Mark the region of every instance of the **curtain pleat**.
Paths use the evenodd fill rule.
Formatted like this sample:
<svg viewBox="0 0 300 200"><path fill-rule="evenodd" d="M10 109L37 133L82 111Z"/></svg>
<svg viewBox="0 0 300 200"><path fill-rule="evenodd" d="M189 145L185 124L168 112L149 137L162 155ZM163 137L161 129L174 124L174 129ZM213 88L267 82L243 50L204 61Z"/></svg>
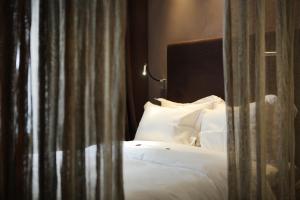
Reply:
<svg viewBox="0 0 300 200"><path fill-rule="evenodd" d="M237 17L239 18L237 25L237 43L238 41L237 50L238 52L236 70L237 74L236 74L236 101L239 102L239 110L237 111L238 119L237 128L236 133L238 144L237 148L238 162L239 167L238 170L238 186L239 197L242 199L247 199L251 193L251 162L250 155L251 157L250 148L250 132L249 105L249 94L250 90L249 75L249 58L250 54L249 49L249 27L248 18L250 10L249 8L250 6L247 1L240 1L238 15Z"/></svg>
<svg viewBox="0 0 300 200"><path fill-rule="evenodd" d="M124 1L101 1L97 6L101 12L97 12L96 22L97 30L96 32L101 33L96 36L96 83L104 83L102 88L96 92L96 129L101 132L97 136L97 141L102 144L97 146L97 173L101 175L97 177L96 196L102 199L123 199L123 191L121 187L108 187L111 184L117 186L123 184L122 173L122 161L121 157L122 145L120 141L123 139L123 135L119 135L125 122L116 120L120 116L126 117L124 116L125 109L123 104L119 104L124 100L120 99L125 95L125 78L124 59L119 59L125 56L124 47L125 49L125 43L122 38L125 38L125 11L126 5ZM99 64L103 62L103 67ZM109 184L103 184L108 182Z"/></svg>
<svg viewBox="0 0 300 200"><path fill-rule="evenodd" d="M80 138L77 139L78 131L77 126L79 114L78 110L79 108L79 104L77 94L79 91L79 87L78 83L79 75L79 32L78 28L79 12L79 2L78 0L66 0L66 23L65 27L66 31L65 44L65 109L64 127L63 144L62 142L63 150L63 157L61 173L62 173L62 199L75 199L77 186L79 182L78 178L82 178L80 176L76 176L80 166L80 162L78 158L79 151L82 150L78 147L78 143L80 143Z"/></svg>
<svg viewBox="0 0 300 200"><path fill-rule="evenodd" d="M255 54L254 52L255 59L254 63L255 73L255 87L256 117L256 125L255 129L256 145L251 148L256 148L256 173L257 180L256 189L256 199L268 199L266 192L266 172L265 168L266 164L266 149L265 147L267 143L266 138L266 131L265 116L266 112L265 107L266 83L265 78L266 71L265 54L265 42L265 20L266 16L265 11L265 0L263 0L254 2L254 7L253 16L256 23L255 33Z"/></svg>
<svg viewBox="0 0 300 200"><path fill-rule="evenodd" d="M56 194L57 176L56 169L57 131L58 121L58 102L59 72L59 50L58 52L59 46L58 40L59 36L58 15L59 11L57 5L58 1L40 1L40 27L39 56L39 183L40 199L56 199Z"/></svg>
<svg viewBox="0 0 300 200"><path fill-rule="evenodd" d="M295 26L294 28L295 1L291 0L285 1L277 1L277 13L278 17L276 19L276 48L278 55L276 58L278 94L278 104L276 110L278 118L278 130L281 132L286 132L287 135L281 137L279 158L281 161L279 164L279 175L281 180L280 191L280 198L293 199L295 195L294 188L295 183L294 180L294 169L289 167L289 165L294 167L294 115L293 111L294 107L294 97L293 64L294 36Z"/></svg>
<svg viewBox="0 0 300 200"><path fill-rule="evenodd" d="M228 134L228 199L295 199L295 193L295 152L295 136L294 119L295 115L294 100L294 45L296 1L292 0L282 1L276 0L276 9L272 10L273 15L266 13L268 0L245 1L241 0L226 0L225 5L224 58L224 69L227 110ZM271 20L265 20L270 16L276 16ZM276 85L278 89L273 89L272 85ZM276 65L273 64L273 56L275 59ZM270 54L266 52L275 52Z"/></svg>
<svg viewBox="0 0 300 200"><path fill-rule="evenodd" d="M0 66L1 70L0 81L0 115L1 119L0 126L0 157L1 161L0 166L0 188L1 192L0 199L31 199L32 152L32 144L31 137L32 127L30 123L31 111L31 101L28 94L29 88L30 54L31 3L30 1L1 1L1 19L0 23L1 28L0 41Z"/></svg>
<svg viewBox="0 0 300 200"><path fill-rule="evenodd" d="M123 182L122 142L124 138L125 120L125 41L126 1L122 0L64 0L26 1L15 0L13 1L0 1L0 137L0 199L104 199L124 199ZM90 152L95 147L95 153ZM32 30L31 23L35 26Z"/></svg>
<svg viewBox="0 0 300 200"><path fill-rule="evenodd" d="M295 98L295 102L296 106L298 109L298 114L296 115L295 124L295 144L298 144L300 139L300 117L299 113L300 103L300 53L297 52L300 52L300 12L295 12L296 17L295 18L295 23L296 29L294 41L294 80L295 90L294 88L295 94L294 92ZM296 166L300 166L300 154L297 152L300 152L300 145L295 145L295 162ZM300 1L296 1L295 11L300 10ZM300 183L297 179L296 182L296 188L298 188ZM300 198L300 194L296 192L296 199Z"/></svg>
<svg viewBox="0 0 300 200"><path fill-rule="evenodd" d="M236 144L235 134L235 130L234 117L235 113L233 109L234 103L233 77L233 67L232 69L233 61L232 57L233 49L232 51L233 46L232 41L233 43L232 32L232 24L231 5L231 1L225 1L224 7L225 19L223 47L224 72L224 82L226 102L227 106L226 105L227 121L227 151L228 167L227 171L228 183L228 193L227 195L228 199L237 199L238 195L237 186L237 163L235 158L236 154L236 149L235 142Z"/></svg>
<svg viewBox="0 0 300 200"><path fill-rule="evenodd" d="M126 132L125 139L128 140L133 140L137 129L137 121L136 116L135 101L133 87L133 78L132 73L133 69L132 62L131 42L130 33L130 20L128 16L127 20L126 37L126 50L125 55L126 53L126 92L127 90L126 97Z"/></svg>

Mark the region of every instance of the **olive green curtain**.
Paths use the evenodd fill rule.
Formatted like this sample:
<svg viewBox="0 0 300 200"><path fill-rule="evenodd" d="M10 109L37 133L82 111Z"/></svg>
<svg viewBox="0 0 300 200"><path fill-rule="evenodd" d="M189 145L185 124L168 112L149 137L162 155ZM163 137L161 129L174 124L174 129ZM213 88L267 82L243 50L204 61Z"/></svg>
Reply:
<svg viewBox="0 0 300 200"><path fill-rule="evenodd" d="M124 136L125 100L125 70L124 63L126 7L126 0L20 0L4 1L0 0L0 7L0 185L0 199L123 199L122 150L122 141ZM86 156L86 146L95 145L96 149L94 157ZM85 167L92 161L96 162L94 169Z"/></svg>
<svg viewBox="0 0 300 200"><path fill-rule="evenodd" d="M224 66L228 129L228 199L295 199L295 134L294 121L296 112L294 107L295 99L294 69L299 67L299 59L293 59L299 56L299 45L296 45L296 37L299 22L298 14L299 10L299 0L226 0L225 9ZM265 95L275 95L274 103L266 102Z"/></svg>

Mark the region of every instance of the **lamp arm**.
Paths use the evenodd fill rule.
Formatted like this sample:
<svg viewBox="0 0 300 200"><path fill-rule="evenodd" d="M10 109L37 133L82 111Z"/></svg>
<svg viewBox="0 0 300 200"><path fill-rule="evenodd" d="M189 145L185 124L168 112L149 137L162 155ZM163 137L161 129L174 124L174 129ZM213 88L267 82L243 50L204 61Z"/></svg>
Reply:
<svg viewBox="0 0 300 200"><path fill-rule="evenodd" d="M150 72L149 68L148 67L146 68L148 75L149 73L150 78L156 81L160 82L161 80L154 77Z"/></svg>

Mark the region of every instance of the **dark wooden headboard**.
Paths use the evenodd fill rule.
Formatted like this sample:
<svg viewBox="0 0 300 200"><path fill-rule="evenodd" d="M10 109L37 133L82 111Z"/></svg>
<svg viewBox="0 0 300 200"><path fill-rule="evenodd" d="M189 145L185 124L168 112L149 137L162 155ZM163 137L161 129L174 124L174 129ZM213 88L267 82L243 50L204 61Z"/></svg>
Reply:
<svg viewBox="0 0 300 200"><path fill-rule="evenodd" d="M173 101L180 102L191 102L210 95L216 95L224 99L224 88L223 65L223 61L222 38L214 39L198 41L186 42L178 44L172 44L167 47L167 80L168 78L167 87L167 98Z"/></svg>

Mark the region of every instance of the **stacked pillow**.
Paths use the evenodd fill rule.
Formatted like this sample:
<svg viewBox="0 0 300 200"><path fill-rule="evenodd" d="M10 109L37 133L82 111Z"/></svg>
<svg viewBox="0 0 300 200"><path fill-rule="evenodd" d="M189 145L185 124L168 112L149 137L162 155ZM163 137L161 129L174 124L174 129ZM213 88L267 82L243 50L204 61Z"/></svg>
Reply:
<svg viewBox="0 0 300 200"><path fill-rule="evenodd" d="M224 101L223 99L214 95L209 96L204 98L202 98L194 102L190 103L182 103L172 102L172 101L161 98L157 98L156 100L160 101L162 107L172 107L174 108L182 106L196 105L207 104L212 104L212 106L214 106L219 103L223 103Z"/></svg>
<svg viewBox="0 0 300 200"><path fill-rule="evenodd" d="M199 134L199 138L197 141L197 145L210 150L220 151L227 152L227 129L226 110L226 106L224 102L219 104L213 109L205 109L204 113L202 117L200 133ZM279 156L276 154L277 150L280 140L280 135L277 131L276 126L276 115L275 110L277 99L277 95L265 95L265 124L267 124L269 128L266 131L266 139L269 145L267 150L269 159L274 159ZM249 103L250 138L251 144L253 148L251 149L256 149L256 102ZM239 107L234 107L237 118L234 119L236 124L238 124L238 117ZM295 106L295 116L297 112L297 108ZM256 152L252 152L254 158Z"/></svg>
<svg viewBox="0 0 300 200"><path fill-rule="evenodd" d="M227 151L227 131L226 108L226 104L221 98L214 96L210 96L191 103L179 103L160 98L156 100L161 101L161 106L154 105L149 102L145 104L145 111L138 128L136 135L135 140L145 140L160 141L194 145L210 150L225 152ZM271 154L267 156L271 158L276 156L276 147L279 141L274 122L276 122L275 107L278 98L274 95L267 95L265 98L266 119L265 123L270 124L272 128L267 130L267 140L273 145L270 145L268 151ZM250 113L249 114L251 139L251 145L255 145L256 109L256 103L254 102L249 104ZM235 107L235 112L238 113L239 107ZM235 120L238 125L238 117Z"/></svg>
<svg viewBox="0 0 300 200"><path fill-rule="evenodd" d="M212 110L210 109L205 109L205 113L203 115L201 124L201 128L197 145L210 150L220 151L227 152L227 128L226 111L226 107L225 103L221 103ZM268 141L273 140L270 145L270 149L272 144L277 144L279 140L278 139L278 135L276 131L275 124L273 124L276 120L274 119L275 115L275 105L277 101L277 96L273 95L266 95L265 99L266 119L265 124L272 124L269 126L273 128L267 130ZM253 102L249 104L250 137L251 145L254 147L256 144L255 138L256 138L255 130L256 128L256 104L257 103ZM238 124L238 117L239 107L235 107L236 118L235 119L235 123ZM273 150L268 150L271 152Z"/></svg>
<svg viewBox="0 0 300 200"><path fill-rule="evenodd" d="M197 134L196 129L196 124L200 113L200 109L193 109L181 107L175 109L173 108L157 106L149 102L144 106L145 110L136 133L135 140L142 140L159 141L175 143L188 144L194 145L196 139L195 138Z"/></svg>
<svg viewBox="0 0 300 200"><path fill-rule="evenodd" d="M203 114L206 109L212 109L218 104L224 102L221 98L214 96L210 96L199 100L192 103L188 103L184 104L174 102L161 98L156 100L161 101L161 107L148 102L144 106L145 111L139 125L136 135L135 140L143 140L160 141L176 143L195 145L197 140L199 136L200 128L201 123Z"/></svg>
<svg viewBox="0 0 300 200"><path fill-rule="evenodd" d="M205 109L203 115L201 123L201 127L200 131L198 135L197 145L210 150L226 152L227 150L227 130L226 111L226 107L225 102L222 102L217 105L216 105L214 109Z"/></svg>

